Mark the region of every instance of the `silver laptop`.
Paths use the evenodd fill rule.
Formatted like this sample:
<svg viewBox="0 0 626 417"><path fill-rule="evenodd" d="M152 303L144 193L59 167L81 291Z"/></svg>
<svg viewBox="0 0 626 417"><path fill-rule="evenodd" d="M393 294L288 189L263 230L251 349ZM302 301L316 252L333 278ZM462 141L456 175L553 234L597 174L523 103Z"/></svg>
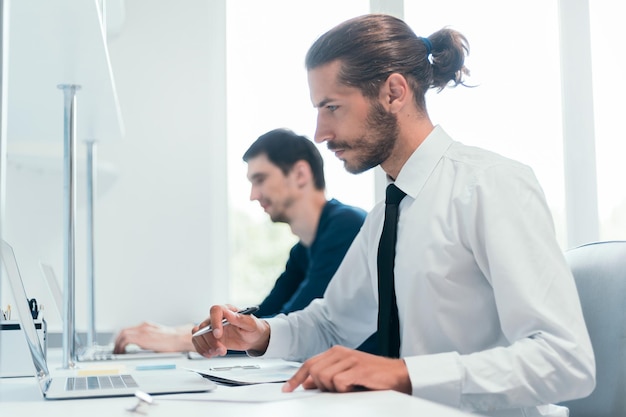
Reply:
<svg viewBox="0 0 626 417"><path fill-rule="evenodd" d="M36 332L34 321L31 315L23 283L12 247L3 240L0 252L0 258L5 268L12 291L20 323L30 351L35 369L35 376L45 399L66 399L100 397L134 396L137 391L141 391L151 394L181 393L210 391L215 388L215 384L196 373L182 370L129 372L125 374L88 376L68 375L51 377L48 368L46 359L40 342Z"/></svg>
<svg viewBox="0 0 626 417"><path fill-rule="evenodd" d="M126 347L126 353L119 354L113 353L113 343L106 345L96 345L88 346L81 341L77 334L76 336L77 356L76 360L81 362L88 361L104 361L108 360L139 359L149 359L169 357L179 357L185 354L181 352L156 352L142 349L135 345ZM58 314L61 321L63 321L62 311L63 305L63 301L62 292L54 270L50 265L40 262L40 268L50 291Z"/></svg>

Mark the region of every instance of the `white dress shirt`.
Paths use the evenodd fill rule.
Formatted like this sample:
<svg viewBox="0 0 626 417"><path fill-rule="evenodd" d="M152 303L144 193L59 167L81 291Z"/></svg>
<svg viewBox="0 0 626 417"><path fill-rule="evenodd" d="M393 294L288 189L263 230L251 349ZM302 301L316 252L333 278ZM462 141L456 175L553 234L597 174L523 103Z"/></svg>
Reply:
<svg viewBox="0 0 626 417"><path fill-rule="evenodd" d="M519 163L490 152L455 142L438 125L404 165L394 184L407 194L400 205L395 267L395 281L401 333L401 355L407 365L414 395L460 408L495 416L529 416L560 415L560 407L536 406L587 396L595 386L595 362L573 278L555 237L553 222L542 191L531 169ZM377 251L384 218L384 201L373 208L327 289L324 298L316 300L304 310L270 319L271 339L265 356L303 360L337 344L355 347L376 330L378 305L377 282Z"/></svg>

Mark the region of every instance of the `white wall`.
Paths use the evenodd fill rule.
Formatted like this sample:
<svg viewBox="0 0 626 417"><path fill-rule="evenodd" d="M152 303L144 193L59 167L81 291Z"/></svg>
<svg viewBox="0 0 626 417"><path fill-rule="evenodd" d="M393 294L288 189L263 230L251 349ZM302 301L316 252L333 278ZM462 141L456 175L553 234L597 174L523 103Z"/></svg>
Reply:
<svg viewBox="0 0 626 417"><path fill-rule="evenodd" d="M178 3L144 0L125 1L125 18L120 34L109 40L109 51L126 133L123 141L115 142L102 139L97 148L100 175L95 205L96 291L96 331L111 331L146 319L171 324L203 319L212 303L227 301L228 286L226 205L220 202L226 200L226 184L212 184L210 178L226 176L225 143L224 6L222 1L188 0ZM7 240L13 242L29 295L52 307L37 266L39 258L53 265L60 281L63 274L62 203L62 168L26 169L13 159L9 167L7 191ZM84 181L79 188L77 224L76 312L78 331L86 328ZM51 330L62 328L59 320L48 312ZM80 124L80 104L77 117Z"/></svg>

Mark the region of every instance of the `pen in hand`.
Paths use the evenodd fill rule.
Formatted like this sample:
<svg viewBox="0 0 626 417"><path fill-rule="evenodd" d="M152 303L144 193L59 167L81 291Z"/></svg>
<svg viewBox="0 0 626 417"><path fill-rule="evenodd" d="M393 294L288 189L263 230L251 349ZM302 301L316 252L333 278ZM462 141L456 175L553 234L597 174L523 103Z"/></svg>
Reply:
<svg viewBox="0 0 626 417"><path fill-rule="evenodd" d="M251 306L253 307L249 307L242 310L237 311L237 314L249 315L254 313L259 310L259 306ZM211 324L200 329L191 335L194 337L202 335L213 331ZM222 319L222 326L225 326L230 324L226 319Z"/></svg>

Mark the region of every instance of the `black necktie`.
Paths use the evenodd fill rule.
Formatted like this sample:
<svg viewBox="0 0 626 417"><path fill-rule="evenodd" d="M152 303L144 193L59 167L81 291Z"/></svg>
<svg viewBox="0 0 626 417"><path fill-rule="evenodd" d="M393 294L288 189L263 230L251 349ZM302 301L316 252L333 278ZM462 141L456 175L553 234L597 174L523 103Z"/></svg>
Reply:
<svg viewBox="0 0 626 417"><path fill-rule="evenodd" d="M379 354L383 356L398 358L400 346L400 332L394 280L395 250L397 233L398 210L399 202L407 195L393 184L389 184L386 191L386 203L384 223L378 250L378 281L379 303L378 326L378 342Z"/></svg>

